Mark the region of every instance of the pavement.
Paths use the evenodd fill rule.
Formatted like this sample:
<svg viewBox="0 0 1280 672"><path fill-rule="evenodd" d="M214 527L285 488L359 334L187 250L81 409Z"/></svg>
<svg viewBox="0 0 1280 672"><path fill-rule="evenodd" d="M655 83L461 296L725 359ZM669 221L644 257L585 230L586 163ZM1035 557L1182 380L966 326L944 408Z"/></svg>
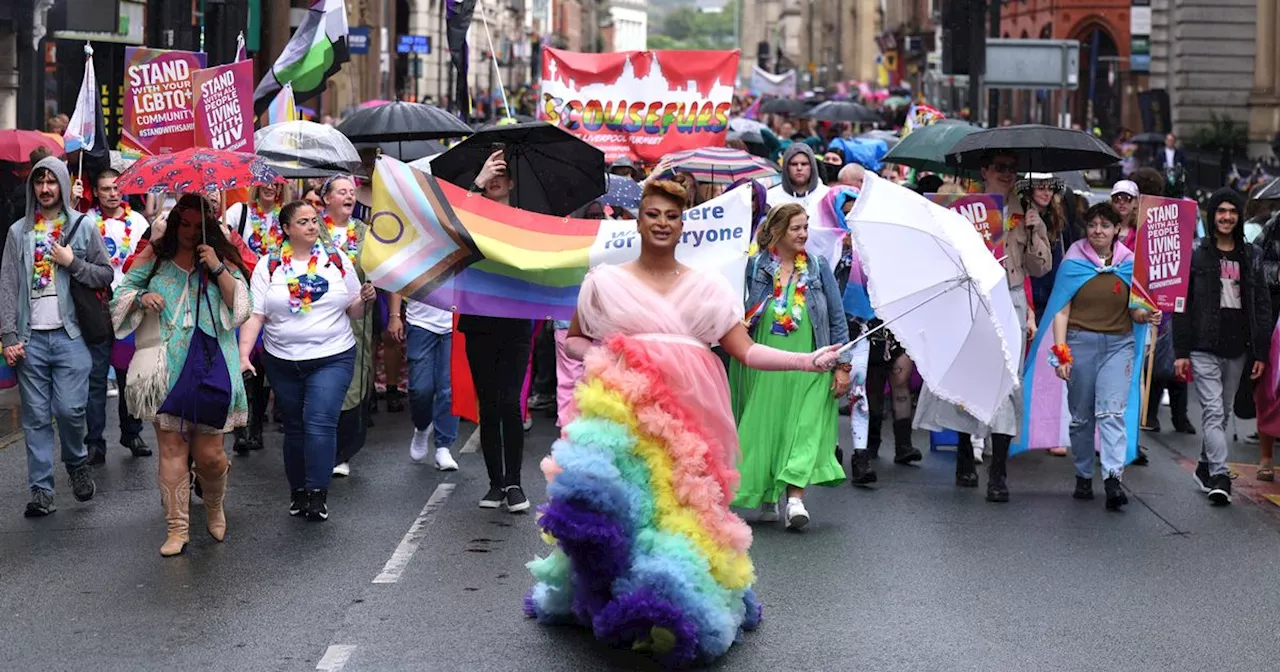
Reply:
<svg viewBox="0 0 1280 672"><path fill-rule="evenodd" d="M93 670L638 670L654 669L639 655L597 645L582 629L544 627L522 616L521 599L531 582L523 564L546 551L530 516L477 508L487 484L470 425L463 424L457 473L408 462L409 419L381 412L347 480L334 481L327 524L290 519L278 432L269 429L266 450L233 459L227 503L229 534L221 545L203 534L204 510L193 505L192 541L186 556L160 558L164 525L155 484L155 457L136 459L114 445L97 473L98 495L89 503L74 502L59 468L58 512L45 519L25 519L25 460L22 441L0 451L0 644L2 669ZM953 455L932 453L916 468L881 460L879 487L814 489L806 499L814 522L802 533L788 533L775 524L754 523L757 590L765 603L765 621L711 668L726 670L1240 670L1273 668L1280 509L1262 497L1238 497L1234 507L1212 508L1190 479L1197 438L1168 434L1144 435L1152 464L1125 472L1131 503L1121 514L1104 511L1100 482L1093 502L1073 501L1070 460L1039 453L1017 457L1010 463L1012 503L988 504L980 490L955 488ZM537 464L555 437L553 422L540 416L526 439L524 482L535 504L545 499ZM1233 455L1248 463L1253 449L1239 444Z"/></svg>

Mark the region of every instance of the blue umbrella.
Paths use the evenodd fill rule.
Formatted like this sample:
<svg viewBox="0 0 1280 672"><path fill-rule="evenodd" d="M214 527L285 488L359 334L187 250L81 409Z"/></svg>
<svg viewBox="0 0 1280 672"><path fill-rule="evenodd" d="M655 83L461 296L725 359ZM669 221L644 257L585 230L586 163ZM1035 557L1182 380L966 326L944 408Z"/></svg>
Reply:
<svg viewBox="0 0 1280 672"><path fill-rule="evenodd" d="M606 193L597 200L605 205L630 209L637 209L640 203L642 192L640 185L630 178L606 173L607 185Z"/></svg>

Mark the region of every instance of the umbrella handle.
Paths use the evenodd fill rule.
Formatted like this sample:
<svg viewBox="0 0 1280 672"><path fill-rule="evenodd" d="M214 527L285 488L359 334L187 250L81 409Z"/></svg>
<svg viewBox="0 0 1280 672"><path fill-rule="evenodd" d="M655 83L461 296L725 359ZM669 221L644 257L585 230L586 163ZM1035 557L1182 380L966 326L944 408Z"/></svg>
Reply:
<svg viewBox="0 0 1280 672"><path fill-rule="evenodd" d="M837 350L837 355L842 355L851 349L858 343L866 339L871 335L886 328L891 324L911 313L921 308L932 301L970 280L970 276L964 275L954 279L951 284L935 294L923 300L918 304L905 311L900 315L882 323L878 326L860 335Z"/></svg>

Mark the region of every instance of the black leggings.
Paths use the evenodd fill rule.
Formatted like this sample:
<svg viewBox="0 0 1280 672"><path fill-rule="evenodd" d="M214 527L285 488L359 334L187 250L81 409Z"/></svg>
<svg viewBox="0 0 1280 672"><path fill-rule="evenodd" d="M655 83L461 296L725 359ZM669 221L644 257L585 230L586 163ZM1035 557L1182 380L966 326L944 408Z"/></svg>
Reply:
<svg viewBox="0 0 1280 672"><path fill-rule="evenodd" d="M479 426L481 445L491 487L501 488L520 485L523 456L523 421L520 408L520 396L529 362L530 342L526 332L513 334L466 333L466 352L479 404Z"/></svg>

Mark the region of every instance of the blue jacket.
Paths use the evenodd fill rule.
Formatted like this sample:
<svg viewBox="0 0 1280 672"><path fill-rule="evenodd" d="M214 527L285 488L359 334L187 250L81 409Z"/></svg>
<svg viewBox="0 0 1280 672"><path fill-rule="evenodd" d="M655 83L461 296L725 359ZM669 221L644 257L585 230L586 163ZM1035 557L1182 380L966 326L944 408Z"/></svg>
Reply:
<svg viewBox="0 0 1280 672"><path fill-rule="evenodd" d="M813 328L815 348L845 343L849 340L847 319L844 312L841 292L830 265L822 256L810 255L809 285L806 295L806 303ZM770 252L760 252L748 262L746 280L747 297L746 306L750 308L768 299L773 291L774 281L779 265ZM851 362L852 350L842 354L839 360L843 363ZM766 316L762 316L760 323L765 323Z"/></svg>

